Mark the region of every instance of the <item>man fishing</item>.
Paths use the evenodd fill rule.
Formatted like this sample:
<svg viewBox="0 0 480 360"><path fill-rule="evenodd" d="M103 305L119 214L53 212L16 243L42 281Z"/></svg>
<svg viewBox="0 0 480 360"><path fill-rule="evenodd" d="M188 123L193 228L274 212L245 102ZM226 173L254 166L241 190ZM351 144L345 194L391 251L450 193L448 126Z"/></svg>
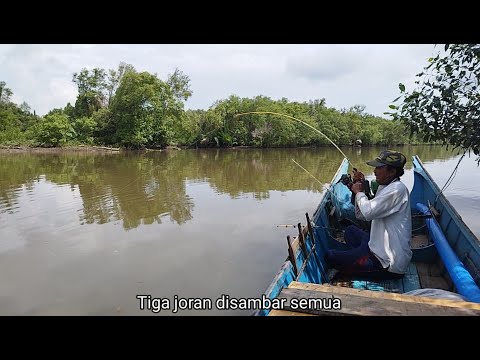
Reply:
<svg viewBox="0 0 480 360"><path fill-rule="evenodd" d="M381 152L377 158L366 163L369 165L375 167L374 172L378 186L374 199L369 199L365 193L362 182L355 182L350 188L355 197L355 212L357 217L371 222L371 229L369 233L352 224L345 229L344 238L349 250L328 250L325 259L330 266L344 273L362 275L373 278L381 279L398 278L402 277L406 271L412 256L412 252L410 248L411 224L410 194L407 187L399 179L404 174L405 156L399 152L386 150Z"/></svg>

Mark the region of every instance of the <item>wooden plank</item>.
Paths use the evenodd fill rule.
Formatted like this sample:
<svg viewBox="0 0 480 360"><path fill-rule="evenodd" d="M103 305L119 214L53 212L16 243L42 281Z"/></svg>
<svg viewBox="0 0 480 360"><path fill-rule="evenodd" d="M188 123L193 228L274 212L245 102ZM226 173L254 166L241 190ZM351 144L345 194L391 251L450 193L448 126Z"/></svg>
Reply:
<svg viewBox="0 0 480 360"><path fill-rule="evenodd" d="M313 230L311 223L311 221L309 217L308 212L304 215L306 215L307 227L308 232L310 236L310 241L311 239L312 246L314 246L316 242L315 243L315 238Z"/></svg>
<svg viewBox="0 0 480 360"><path fill-rule="evenodd" d="M299 312L283 310L273 310L269 312L268 316L316 316L313 314L311 314L303 312Z"/></svg>
<svg viewBox="0 0 480 360"><path fill-rule="evenodd" d="M305 239L302 229L302 227L301 223L298 223L297 226L299 234L298 237L300 245L304 258L306 258L308 254L307 255L307 250L306 246Z"/></svg>
<svg viewBox="0 0 480 360"><path fill-rule="evenodd" d="M283 289L278 298L287 298L285 310L322 315L363 315L372 316L377 315L381 316L394 315L400 316L407 315L418 315L422 316L431 315L441 315L445 316L460 315L480 315L480 304L458 301L404 295L400 294L365 290L358 290L328 285L321 285L306 283L300 283L293 281L288 288ZM292 298L314 304L311 308L303 309L299 307L292 306ZM341 303L341 309L332 308L333 298Z"/></svg>
<svg viewBox="0 0 480 360"><path fill-rule="evenodd" d="M298 269L296 260L295 253L293 250L292 244L291 241L289 234L287 237L288 248L289 258L293 266L293 270L296 278L298 275Z"/></svg>
<svg viewBox="0 0 480 360"><path fill-rule="evenodd" d="M404 289L402 279L392 279L388 280L383 280L382 283L386 292L397 293L403 293Z"/></svg>
<svg viewBox="0 0 480 360"><path fill-rule="evenodd" d="M425 263L416 263L417 272L419 276L426 275L426 276L430 276L430 265Z"/></svg>
<svg viewBox="0 0 480 360"><path fill-rule="evenodd" d="M307 226L303 226L302 229L302 233L304 237L305 239L308 233L308 231L309 231Z"/></svg>
<svg viewBox="0 0 480 360"><path fill-rule="evenodd" d="M293 253L296 254L298 250L300 247L300 243L298 237L293 237L293 241L291 238L291 245Z"/></svg>
<svg viewBox="0 0 480 360"><path fill-rule="evenodd" d="M422 285L422 288L432 288L445 290L449 291L450 287L448 283L445 278L437 276L424 277L420 276L420 280Z"/></svg>
<svg viewBox="0 0 480 360"><path fill-rule="evenodd" d="M416 266L420 282L421 288L436 288L445 290L449 290L449 285L446 279L441 275L442 271L434 264L416 263Z"/></svg>
<svg viewBox="0 0 480 360"><path fill-rule="evenodd" d="M353 274L346 278L341 277L330 283L334 285L358 289L363 289L377 291L382 291L398 293L402 293L422 288L421 287L420 282L417 272L415 263L410 263L406 273L403 278L399 279L381 280L365 280L356 278Z"/></svg>
<svg viewBox="0 0 480 360"><path fill-rule="evenodd" d="M291 288L282 289L282 291L278 297L282 299L286 299L285 309L291 311L304 312L319 315L346 315L369 316L469 316L475 315L480 316L480 310L473 310L465 308L457 308L439 305L434 305L418 302L406 302L389 299L380 299L372 297L360 296L341 294L330 294Z"/></svg>
<svg viewBox="0 0 480 360"><path fill-rule="evenodd" d="M452 307L468 308L475 310L480 310L480 304L469 302L457 301L446 299L442 299L427 297L412 296L400 294L384 292L360 291L348 288L340 288L326 284L322 285L307 283L302 283L295 281L290 283L289 287L309 290L333 293L336 292L342 292L346 294L350 294L383 299L392 299L400 301L413 302L417 302L435 305L440 305Z"/></svg>
<svg viewBox="0 0 480 360"><path fill-rule="evenodd" d="M326 284L322 285L309 283L304 283L293 281L289 284L289 288L294 288L330 293L341 293L349 295L353 295L378 298L381 299L392 299L400 301L427 303L435 305L441 305L453 307L464 307L476 310L480 310L480 304L470 302L456 301L444 299L440 299L425 297L412 296L394 293L383 292L363 290L357 290L348 288L333 286Z"/></svg>
<svg viewBox="0 0 480 360"><path fill-rule="evenodd" d="M411 239L411 248L414 249L420 249L428 245L429 243L429 238L427 235L423 234L415 234L417 235L413 235Z"/></svg>
<svg viewBox="0 0 480 360"><path fill-rule="evenodd" d="M312 225L307 211L306 216L307 226L303 229L306 230L309 235L311 244L311 252L313 252L314 258L324 282L329 282L329 278L322 261L318 259L316 248L317 245L316 242ZM306 237L308 235L305 235L305 239Z"/></svg>

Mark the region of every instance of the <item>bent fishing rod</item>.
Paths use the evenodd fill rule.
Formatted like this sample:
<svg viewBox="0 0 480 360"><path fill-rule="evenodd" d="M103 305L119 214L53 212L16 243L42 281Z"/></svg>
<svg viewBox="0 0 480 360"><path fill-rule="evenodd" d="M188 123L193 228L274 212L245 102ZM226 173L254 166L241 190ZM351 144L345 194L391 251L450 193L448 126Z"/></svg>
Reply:
<svg viewBox="0 0 480 360"><path fill-rule="evenodd" d="M292 116L280 113L273 112L267 111L254 111L252 112L248 112L236 114L232 117L239 117L244 115L255 114L266 114L282 116L295 121L299 122L315 131L327 139L343 156L353 168L353 165L346 155L329 137L319 130L307 123L303 121ZM292 159L295 163L305 171L324 187L326 186L323 184L304 168L299 164ZM126 185L125 188L130 185L134 182L138 180L138 178L131 182ZM160 165L155 165L149 172L151 172ZM208 133L210 133L216 130L214 129ZM196 142L195 140L192 144Z"/></svg>
<svg viewBox="0 0 480 360"><path fill-rule="evenodd" d="M266 114L282 116L295 121L299 122L315 131L327 139L347 160L352 166L353 168L353 165L346 155L329 137L319 130L307 123L303 121L292 116L280 113L273 112L267 111L251 111L253 112L248 112L236 114L235 113L234 117L238 117L243 115L256 114Z"/></svg>

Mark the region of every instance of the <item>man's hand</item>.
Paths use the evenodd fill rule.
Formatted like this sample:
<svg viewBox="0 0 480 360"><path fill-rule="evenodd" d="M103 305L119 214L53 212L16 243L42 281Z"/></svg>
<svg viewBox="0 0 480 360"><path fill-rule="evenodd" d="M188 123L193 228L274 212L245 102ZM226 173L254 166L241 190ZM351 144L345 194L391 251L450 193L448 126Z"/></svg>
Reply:
<svg viewBox="0 0 480 360"><path fill-rule="evenodd" d="M353 168L352 176L352 180L354 183L357 182L364 181L365 179L365 175L361 172L359 171L355 168Z"/></svg>
<svg viewBox="0 0 480 360"><path fill-rule="evenodd" d="M360 182L355 182L351 187L351 189L352 193L357 194L358 192L362 192L364 191L364 187L362 183Z"/></svg>

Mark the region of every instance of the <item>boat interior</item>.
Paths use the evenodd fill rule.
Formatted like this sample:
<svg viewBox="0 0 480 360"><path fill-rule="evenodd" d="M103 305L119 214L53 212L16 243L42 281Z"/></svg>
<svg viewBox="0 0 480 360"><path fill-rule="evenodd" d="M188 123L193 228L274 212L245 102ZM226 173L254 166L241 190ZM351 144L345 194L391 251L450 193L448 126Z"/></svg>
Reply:
<svg viewBox="0 0 480 360"><path fill-rule="evenodd" d="M411 247L413 256L406 274L400 279L379 280L375 279L363 278L333 271L329 268L330 273L328 278L331 285L360 289L390 292L395 293L403 293L426 288L432 288L445 290L451 292L455 292L454 284L449 275L447 270L437 252L434 244L426 230L425 217L419 213L412 213L412 232ZM333 241L329 244L330 248L338 248L339 246L333 242L344 244L342 228L345 228L332 219L331 225L337 223L332 230L334 234L329 233L330 237Z"/></svg>
<svg viewBox="0 0 480 360"><path fill-rule="evenodd" d="M307 212L305 226L297 223L298 235L292 238L287 236L289 259L293 270L294 278L280 293L279 298L296 299L325 299L329 297L340 299L344 305L335 311L326 308L325 303L322 309L308 307L301 309L288 308L270 311L269 316L300 315L364 315L368 316L411 315L480 315L480 305L468 302L456 292L455 286L428 233L425 221L429 217L412 210L412 234L411 245L413 256L406 275L399 279L381 280L344 274L328 267L318 254L323 254L327 248L342 248L345 244L343 237L343 231L351 222L345 219L339 219L334 204L328 201L324 208L323 215L329 218L322 221L322 216L317 218L318 224L311 222ZM324 232L329 236L321 236L328 241L311 241L319 230ZM418 297L404 296L405 293L413 294L418 291ZM480 280L479 273L474 271L476 283ZM432 291L436 293L432 298Z"/></svg>
<svg viewBox="0 0 480 360"><path fill-rule="evenodd" d="M280 298L299 300L337 298L342 300L342 308L334 310L312 306L276 309L259 313L271 315L296 315L300 314L329 315L480 315L480 249L478 241L433 182L417 157L413 159L415 182L411 194L412 228L411 241L412 259L405 275L400 278L383 280L342 273L328 267L324 257L328 249L348 249L342 236L346 227L353 224L368 231L369 223L357 219L351 199L351 193L346 186L336 181L349 167L345 160L334 178L333 185L323 197L311 220L307 212L303 225L300 221L297 225L298 236L287 236L288 258L265 293Z"/></svg>

